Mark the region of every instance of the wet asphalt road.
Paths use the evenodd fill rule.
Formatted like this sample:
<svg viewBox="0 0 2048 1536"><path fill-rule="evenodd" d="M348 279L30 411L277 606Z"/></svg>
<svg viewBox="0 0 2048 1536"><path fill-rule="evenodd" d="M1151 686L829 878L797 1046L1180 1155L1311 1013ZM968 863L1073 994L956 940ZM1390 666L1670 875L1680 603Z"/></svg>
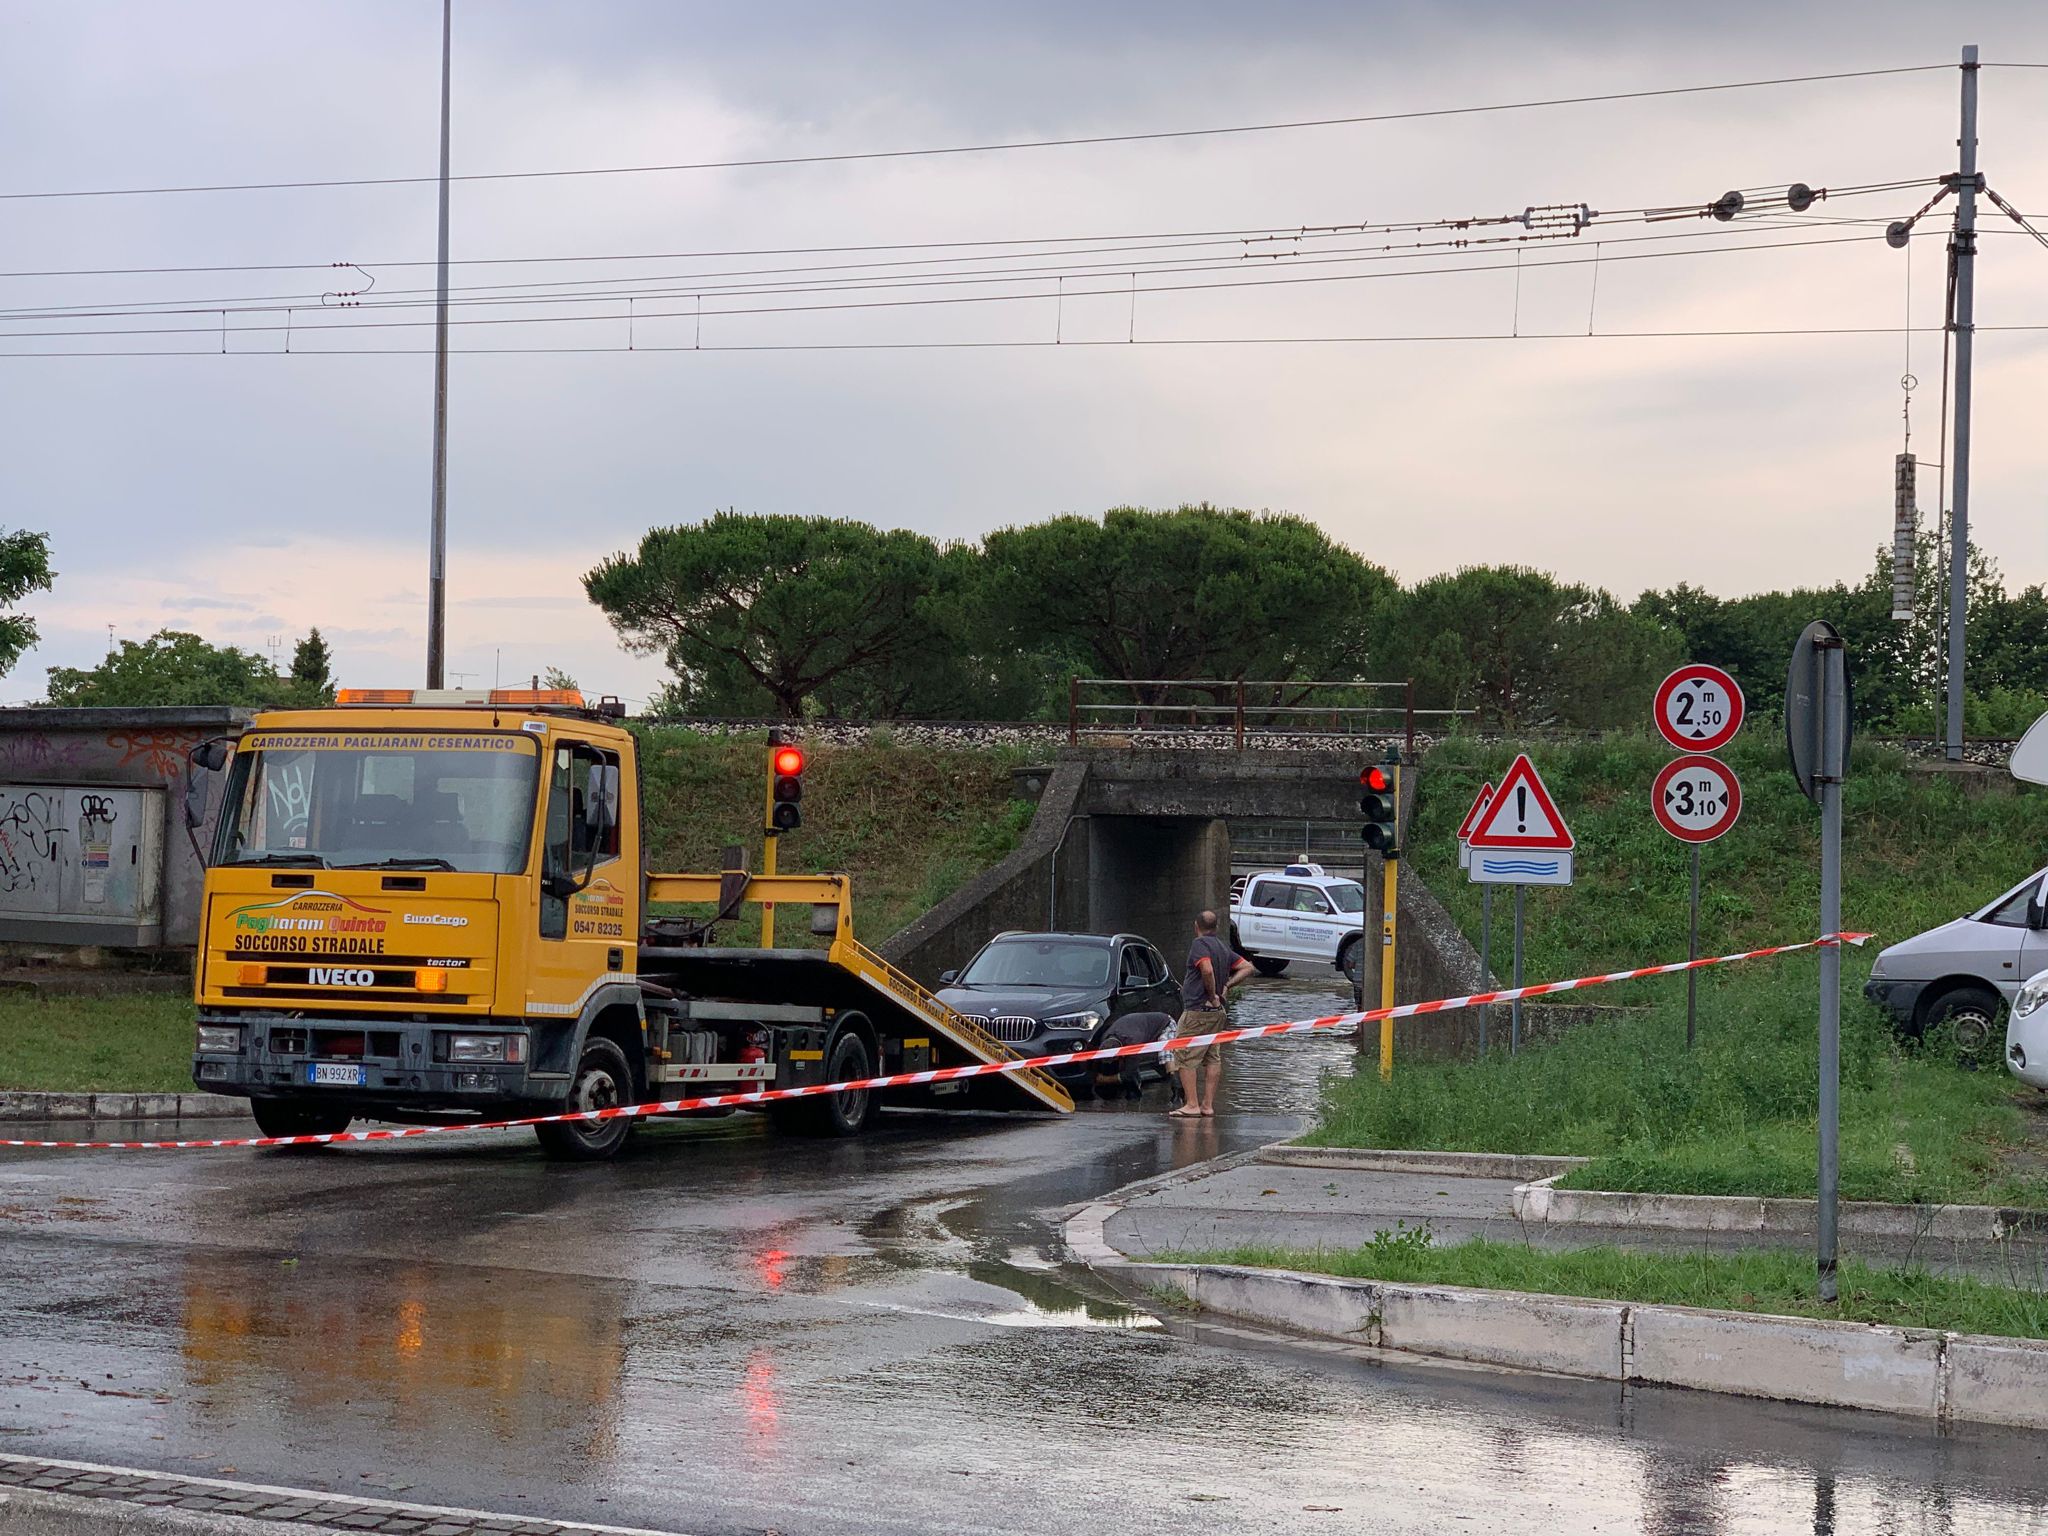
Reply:
<svg viewBox="0 0 2048 1536"><path fill-rule="evenodd" d="M0 1450L685 1532L1070 1531L2006 1532L2048 1528L2048 1439L1650 1390L1396 1363L1135 1310L1059 1258L1059 1210L1132 1180L1289 1133L1313 1099L1316 1072L1350 1062L1344 1043L1318 1038L1242 1047L1232 1056L1230 1112L1212 1125L1168 1125L1158 1103L1090 1109L1070 1119L893 1117L884 1133L851 1145L775 1140L754 1117L652 1128L625 1161L595 1168L546 1164L524 1133L293 1152L6 1154L0 1165ZM1330 1011L1332 994L1308 978L1255 987L1241 1022Z"/></svg>

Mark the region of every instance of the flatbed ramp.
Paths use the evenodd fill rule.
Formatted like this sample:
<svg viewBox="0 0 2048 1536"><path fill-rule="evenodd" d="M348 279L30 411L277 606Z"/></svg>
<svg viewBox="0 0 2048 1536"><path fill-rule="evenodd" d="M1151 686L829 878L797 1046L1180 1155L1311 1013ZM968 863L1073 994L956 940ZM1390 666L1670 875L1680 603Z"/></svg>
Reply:
<svg viewBox="0 0 2048 1536"><path fill-rule="evenodd" d="M658 947L642 950L642 972L674 987L687 998L767 1005L793 1005L865 1014L880 1027L897 1036L927 1035L950 1049L934 1052L935 1065L1014 1060L1017 1054L870 952L862 951L867 963L849 965L820 950ZM1074 1101L1057 1081L1035 1068L993 1076L993 1082L1009 1085L1040 1107L1070 1112Z"/></svg>
<svg viewBox="0 0 2048 1536"><path fill-rule="evenodd" d="M845 876L748 876L743 893L736 895L733 876L650 875L649 900L716 905L722 912L745 902L808 907L813 933L832 935L828 949L647 945L640 949L640 972L674 987L687 998L768 1005L792 1005L866 1014L878 1027L895 1036L932 1038L936 1066L1017 1061L1018 1054L852 937L850 896ZM1036 1068L992 1075L983 1081L1006 1086L1025 1106L1071 1113L1073 1099L1056 1080Z"/></svg>

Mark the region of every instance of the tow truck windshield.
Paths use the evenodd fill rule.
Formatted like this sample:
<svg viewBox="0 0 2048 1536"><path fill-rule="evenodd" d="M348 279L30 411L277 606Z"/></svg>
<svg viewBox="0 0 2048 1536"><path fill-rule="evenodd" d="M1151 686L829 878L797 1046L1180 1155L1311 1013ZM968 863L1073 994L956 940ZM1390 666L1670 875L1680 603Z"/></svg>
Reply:
<svg viewBox="0 0 2048 1536"><path fill-rule="evenodd" d="M535 739L521 732L268 733L246 736L238 747L217 858L222 864L351 868L450 870L504 874L520 872L528 862L539 760Z"/></svg>

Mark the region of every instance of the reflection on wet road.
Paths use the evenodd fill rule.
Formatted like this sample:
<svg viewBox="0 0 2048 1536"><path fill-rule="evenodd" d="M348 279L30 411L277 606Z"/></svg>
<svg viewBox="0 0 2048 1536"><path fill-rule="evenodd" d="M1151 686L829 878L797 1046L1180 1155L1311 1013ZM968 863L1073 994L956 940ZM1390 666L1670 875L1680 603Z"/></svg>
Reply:
<svg viewBox="0 0 2048 1536"><path fill-rule="evenodd" d="M2048 1499L2043 1439L1576 1382L1364 1361L1345 1351L1255 1337L1128 1304L1059 1258L1059 1208L1133 1180L1288 1133L1326 1070L1349 1070L1350 1043L1314 1037L1235 1048L1218 1121L1168 1125L1160 1101L1088 1107L1070 1120L902 1117L860 1144L777 1141L752 1117L654 1128L626 1161L596 1168L548 1165L521 1136L260 1154L10 1154L0 1166L0 1445L13 1451L345 1491L694 1532L1347 1530L2018 1531L2039 1528ZM1240 1023L1336 1011L1344 994L1307 976L1252 984L1235 1012Z"/></svg>

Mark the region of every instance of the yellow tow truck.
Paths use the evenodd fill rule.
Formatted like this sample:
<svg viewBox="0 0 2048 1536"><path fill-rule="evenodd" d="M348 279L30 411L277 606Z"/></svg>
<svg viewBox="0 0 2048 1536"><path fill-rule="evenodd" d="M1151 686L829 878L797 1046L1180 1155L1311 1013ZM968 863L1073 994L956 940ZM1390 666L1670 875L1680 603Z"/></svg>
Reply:
<svg viewBox="0 0 2048 1536"><path fill-rule="evenodd" d="M193 1078L202 1090L249 1097L258 1127L271 1136L342 1131L355 1119L461 1123L1016 1059L1008 1048L856 941L847 876L748 874L735 848L720 873L664 874L645 869L637 744L615 703L555 690L344 690L333 708L261 713L242 734L194 747L185 808L188 826L203 826L214 772L227 772L209 858L194 986L198 1020ZM1022 1070L918 1088L823 1095L769 1106L778 1126L809 1135L854 1135L868 1127L882 1101L1070 1111L1071 1099L1050 1076ZM805 909L823 948L775 947L768 917L761 948L732 948L709 941L748 905ZM535 1127L551 1156L589 1160L615 1155L639 1122L614 1118ZM699 917L649 917L652 907L694 905ZM771 791L768 848L779 820Z"/></svg>

